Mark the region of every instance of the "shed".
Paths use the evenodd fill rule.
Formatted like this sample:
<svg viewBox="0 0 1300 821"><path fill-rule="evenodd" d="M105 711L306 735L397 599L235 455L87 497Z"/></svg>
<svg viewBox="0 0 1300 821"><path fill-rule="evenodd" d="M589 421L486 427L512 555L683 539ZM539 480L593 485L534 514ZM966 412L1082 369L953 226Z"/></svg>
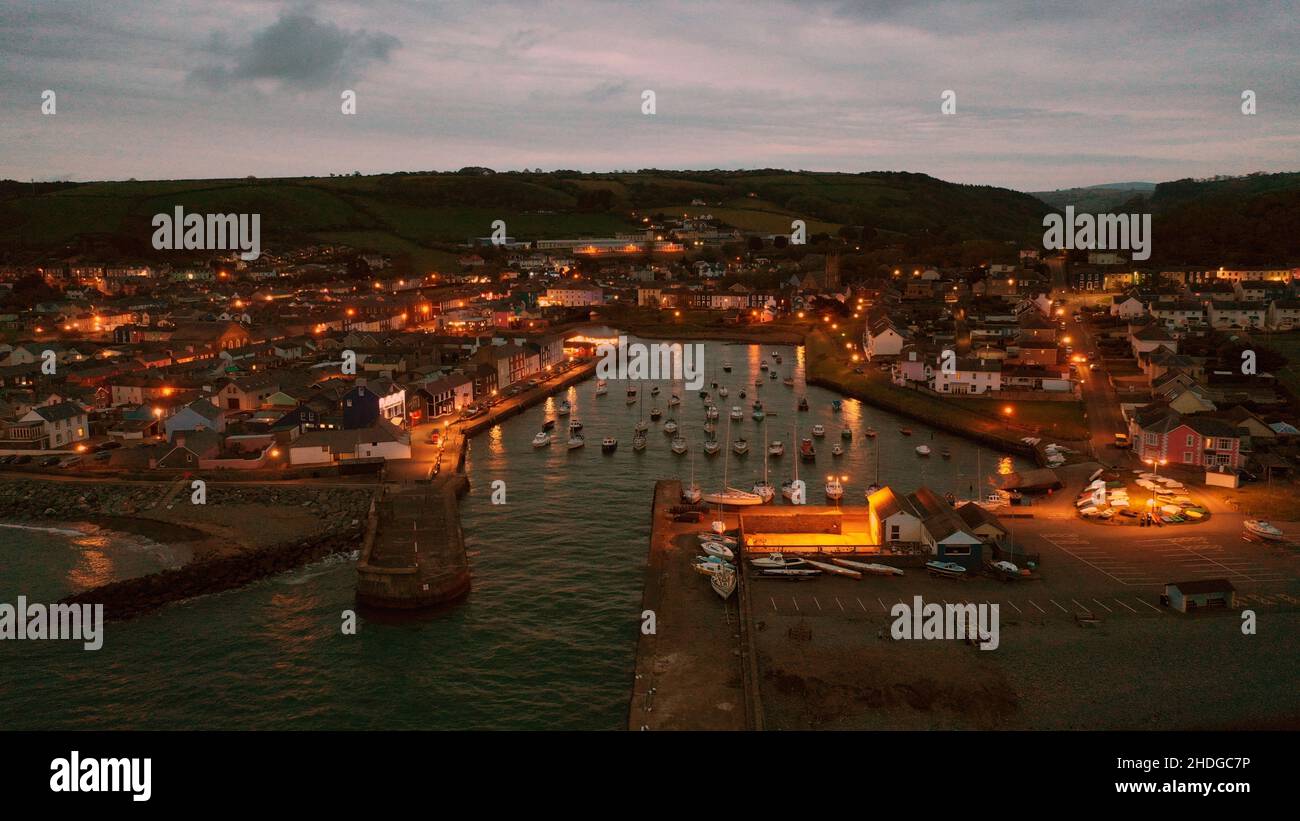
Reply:
<svg viewBox="0 0 1300 821"><path fill-rule="evenodd" d="M1235 607L1235 588L1227 579L1205 579L1170 583L1165 584L1165 597L1172 608L1185 613L1200 609L1217 607L1230 608Z"/></svg>

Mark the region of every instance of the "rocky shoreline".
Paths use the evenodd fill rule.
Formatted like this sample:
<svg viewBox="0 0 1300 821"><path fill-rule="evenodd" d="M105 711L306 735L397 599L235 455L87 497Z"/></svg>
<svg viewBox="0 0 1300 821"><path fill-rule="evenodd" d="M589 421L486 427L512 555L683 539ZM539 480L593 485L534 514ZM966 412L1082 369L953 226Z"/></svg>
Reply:
<svg viewBox="0 0 1300 821"><path fill-rule="evenodd" d="M0 520L19 523L87 522L112 531L134 534L162 544L187 543L195 557L184 566L136 578L114 582L69 596L65 602L104 604L107 619L129 618L176 601L226 590L336 554L356 551L360 547L372 493L369 489L322 486L209 485L205 505L191 505L188 486L179 490L168 509L166 495L172 484L118 484L0 479Z"/></svg>

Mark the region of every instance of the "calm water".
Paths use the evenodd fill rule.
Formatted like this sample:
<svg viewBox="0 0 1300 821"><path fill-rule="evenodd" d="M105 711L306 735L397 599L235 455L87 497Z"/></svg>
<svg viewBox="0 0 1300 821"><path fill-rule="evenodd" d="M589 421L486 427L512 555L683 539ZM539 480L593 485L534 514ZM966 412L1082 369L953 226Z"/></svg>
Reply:
<svg viewBox="0 0 1300 821"><path fill-rule="evenodd" d="M692 458L673 454L661 423L672 416L690 438L697 481L706 488L721 484L724 456L706 457L701 449L704 406L696 393L664 381L659 398L645 395L645 414L657 403L666 413L649 431L650 446L640 455L630 449L639 406L625 404L626 385L611 381L609 395L597 398L589 380L475 438L467 462L473 486L461 509L475 582L468 600L440 615L394 624L363 621L356 636L340 635L340 612L353 606L354 561L334 559L237 590L176 605L144 618L109 626L103 650L85 653L77 643L0 642L0 728L559 728L614 729L623 726L630 687L653 483L661 477L690 477ZM820 486L830 471L848 476L845 500L856 505L874 476L878 446L880 481L908 489L923 481L938 491L967 495L979 466L987 475L1013 467L1009 459L943 434L848 400L839 414L830 410L831 392L802 386L802 349L708 343L709 383L715 379L732 391L720 404L719 436L725 436L728 408L740 404L746 413L731 433L749 438L752 453L731 463L730 484L745 488L763 472L763 429L749 418L755 379L764 379L757 393L769 411L767 439L786 439L787 455L769 464L776 485L796 464L789 426L797 421L801 437L818 421L828 427L814 466L799 465L813 503L822 502ZM50 599L101 581L148 572L177 561L165 548L134 540L106 545L84 535L0 529L0 601L12 602L18 594ZM530 440L564 397L583 424L588 446L569 453L562 444L534 451ZM780 376L795 375L794 389L766 377L758 366L775 349L783 355ZM855 433L842 458L829 455L846 423ZM506 480L507 505L490 505L490 482ZM598 442L607 433L621 440L616 454L603 455ZM920 460L912 449L925 442L937 455ZM797 396L806 394L813 410L796 413ZM666 402L673 391L683 399L671 412ZM868 425L880 431L874 442L861 434ZM954 452L950 462L937 456L944 445ZM915 430L909 439L897 434L902 425ZM734 365L732 374L721 373L724 359Z"/></svg>

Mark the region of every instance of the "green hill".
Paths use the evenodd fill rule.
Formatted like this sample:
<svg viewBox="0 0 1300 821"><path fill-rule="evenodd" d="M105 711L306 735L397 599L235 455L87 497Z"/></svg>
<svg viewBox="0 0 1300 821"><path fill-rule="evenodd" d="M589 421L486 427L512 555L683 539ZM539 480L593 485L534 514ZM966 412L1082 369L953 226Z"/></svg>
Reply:
<svg viewBox="0 0 1300 821"><path fill-rule="evenodd" d="M1027 241L1040 234L1045 205L1029 195L994 187L957 185L920 174L885 172L846 174L781 171L642 171L625 173L531 172L496 173L467 169L457 173L408 173L345 177L101 182L36 186L0 180L0 250L7 255L86 251L148 257L152 215L181 206L188 211L261 213L264 244L305 244L325 240L383 252L414 255L442 261L469 237L489 235L492 220L503 219L511 236L524 240L586 235L598 236L636 229L645 214L708 213L740 229L768 233L788 232L791 219L805 219L811 233L833 233L848 225L857 237L864 225L881 237L904 237L935 244L979 239Z"/></svg>

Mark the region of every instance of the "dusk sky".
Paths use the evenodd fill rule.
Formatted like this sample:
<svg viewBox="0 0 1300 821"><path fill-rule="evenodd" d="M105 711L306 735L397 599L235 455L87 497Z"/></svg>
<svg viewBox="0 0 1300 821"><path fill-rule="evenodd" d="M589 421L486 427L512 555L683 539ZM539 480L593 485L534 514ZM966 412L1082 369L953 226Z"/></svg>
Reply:
<svg viewBox="0 0 1300 821"><path fill-rule="evenodd" d="M108 2L9 2L0 13L0 177L39 180L322 175L487 166L497 169L780 168L838 171L907 170L955 181L1035 190L1104 183L1300 169L1300 11L1294 2L1185 3L1180 12L1101 2L682 2L419 2L415 0L291 3L196 0L115 0ZM357 115L340 114L340 92L357 91ZM956 91L957 115L939 113L943 90ZM1241 92L1258 94L1258 115L1241 114ZM41 115L41 93L57 93L57 115ZM640 113L644 89L657 92L657 114Z"/></svg>

